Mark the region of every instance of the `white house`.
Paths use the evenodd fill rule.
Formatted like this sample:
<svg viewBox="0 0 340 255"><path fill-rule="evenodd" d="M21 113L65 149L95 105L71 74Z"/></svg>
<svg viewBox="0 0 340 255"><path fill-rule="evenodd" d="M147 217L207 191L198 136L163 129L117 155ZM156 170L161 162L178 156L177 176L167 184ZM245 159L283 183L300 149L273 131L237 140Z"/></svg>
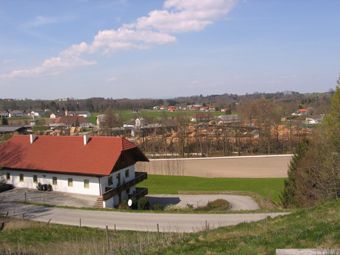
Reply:
<svg viewBox="0 0 340 255"><path fill-rule="evenodd" d="M5 143L0 145L0 164L1 168L0 173L2 177L8 184L12 184L16 187L30 188L35 189L39 183L52 185L53 191L65 192L97 196L97 202L104 207L114 207L125 201L129 198L138 198L147 194L147 189L143 188L135 188L136 184L147 178L147 173L136 172L135 165L136 161L149 161L134 143L119 137L89 136L45 136L23 135L15 135Z"/></svg>

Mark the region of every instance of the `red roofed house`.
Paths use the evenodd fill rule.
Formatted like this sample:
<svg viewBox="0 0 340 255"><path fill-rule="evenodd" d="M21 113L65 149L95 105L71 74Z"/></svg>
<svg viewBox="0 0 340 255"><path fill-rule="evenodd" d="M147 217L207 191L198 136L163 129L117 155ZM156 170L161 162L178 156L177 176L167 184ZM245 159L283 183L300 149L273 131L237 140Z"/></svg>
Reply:
<svg viewBox="0 0 340 255"><path fill-rule="evenodd" d="M147 173L135 172L135 163L138 161L148 161L147 157L143 154L137 146L128 140L118 137L90 136L53 136L15 135L5 143L0 145L0 173L8 184L12 184L16 187L30 188L35 189L38 183L45 184L51 184L53 191L65 192L98 196L97 202L105 207L114 207L130 198L138 198L147 194L147 189L143 188L136 188L135 185L147 178Z"/></svg>

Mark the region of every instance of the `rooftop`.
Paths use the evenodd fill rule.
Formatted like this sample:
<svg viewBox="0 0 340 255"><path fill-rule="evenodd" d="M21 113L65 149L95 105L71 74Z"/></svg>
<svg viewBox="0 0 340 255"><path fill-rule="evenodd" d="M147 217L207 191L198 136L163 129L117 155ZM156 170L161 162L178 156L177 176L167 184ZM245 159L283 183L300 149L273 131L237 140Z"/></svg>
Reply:
<svg viewBox="0 0 340 255"><path fill-rule="evenodd" d="M138 161L149 161L146 157L138 148L135 144L123 138L98 136L89 137L77 136L37 136L15 135L5 143L0 145L0 164L3 168L12 169L66 173L100 176L109 175L115 168L115 166L128 163L133 164Z"/></svg>

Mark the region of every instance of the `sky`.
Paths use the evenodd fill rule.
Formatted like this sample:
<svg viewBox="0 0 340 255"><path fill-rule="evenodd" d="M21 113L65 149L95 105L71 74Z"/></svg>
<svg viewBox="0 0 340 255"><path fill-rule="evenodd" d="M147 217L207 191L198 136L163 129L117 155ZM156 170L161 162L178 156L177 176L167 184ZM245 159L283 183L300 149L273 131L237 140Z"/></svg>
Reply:
<svg viewBox="0 0 340 255"><path fill-rule="evenodd" d="M54 0L0 0L0 98L23 98L42 99L103 97L112 98L170 98L179 96L204 95L230 93L241 94L257 92L295 91L304 92L325 92L335 87L340 70L340 1L335 0L192 0Z"/></svg>

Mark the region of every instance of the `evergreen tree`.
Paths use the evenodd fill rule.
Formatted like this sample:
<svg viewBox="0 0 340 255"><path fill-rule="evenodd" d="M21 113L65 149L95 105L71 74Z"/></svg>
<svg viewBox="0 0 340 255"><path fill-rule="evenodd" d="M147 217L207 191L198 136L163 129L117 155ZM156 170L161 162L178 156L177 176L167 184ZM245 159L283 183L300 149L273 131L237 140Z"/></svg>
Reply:
<svg viewBox="0 0 340 255"><path fill-rule="evenodd" d="M8 119L5 117L1 117L1 125L8 125Z"/></svg>
<svg viewBox="0 0 340 255"><path fill-rule="evenodd" d="M299 165L305 154L308 149L308 144L309 144L308 140L303 140L298 146L290 162L288 173L288 177L284 182L284 189L280 197L281 202L284 207L286 208L291 206L295 206L297 205L296 196L297 189L296 184L296 178Z"/></svg>

